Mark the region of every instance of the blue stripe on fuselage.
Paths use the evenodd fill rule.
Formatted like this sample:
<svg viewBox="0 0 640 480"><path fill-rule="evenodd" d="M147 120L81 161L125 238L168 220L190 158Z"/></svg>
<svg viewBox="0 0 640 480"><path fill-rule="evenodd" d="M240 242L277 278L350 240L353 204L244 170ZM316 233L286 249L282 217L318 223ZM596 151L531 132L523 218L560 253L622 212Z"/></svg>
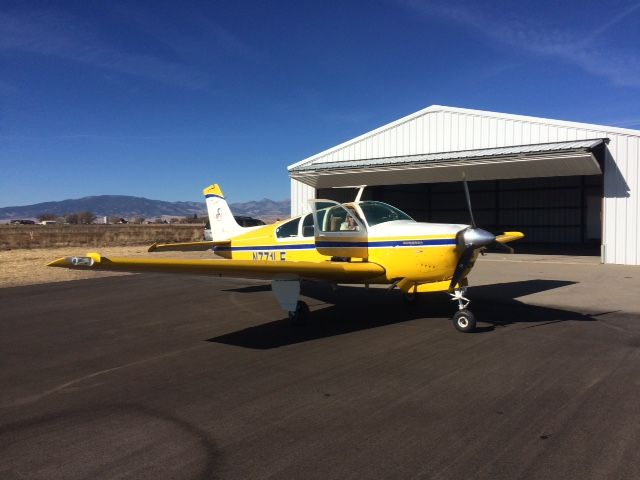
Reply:
<svg viewBox="0 0 640 480"><path fill-rule="evenodd" d="M212 249L215 251L224 251L285 250L301 250L316 249L317 247L326 248L364 247L369 248L402 247L441 246L455 246L455 238L447 238L445 239L428 239L404 240L357 242L333 241L319 241L315 243L307 244L284 244L280 245L250 246L217 246Z"/></svg>
<svg viewBox="0 0 640 480"><path fill-rule="evenodd" d="M282 245L256 246L219 246L213 247L213 251L234 251L273 250L297 250L314 249L316 248L315 244L284 244Z"/></svg>
<svg viewBox="0 0 640 480"><path fill-rule="evenodd" d="M322 247L334 248L347 247L365 247L369 248L392 247L407 247L432 246L455 245L455 239L451 238L452 239L435 239L413 240L402 240L363 242L318 241L315 245Z"/></svg>

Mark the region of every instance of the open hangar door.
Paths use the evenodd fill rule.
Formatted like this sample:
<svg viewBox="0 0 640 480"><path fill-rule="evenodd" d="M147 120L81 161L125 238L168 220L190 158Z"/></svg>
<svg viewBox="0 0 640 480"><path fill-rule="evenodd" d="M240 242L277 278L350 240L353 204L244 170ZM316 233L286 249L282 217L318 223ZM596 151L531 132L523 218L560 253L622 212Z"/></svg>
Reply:
<svg viewBox="0 0 640 480"><path fill-rule="evenodd" d="M469 223L461 180L464 173L468 180L477 225L496 233L507 231L522 231L527 237L519 243L518 251L600 255L603 188L603 162L607 139L590 140L434 154L306 165L293 172L291 176L317 188L317 197L348 201L356 197L354 188L334 188L339 186L368 185L363 198L383 201L403 209L417 220L450 223Z"/></svg>
<svg viewBox="0 0 640 480"><path fill-rule="evenodd" d="M552 253L600 255L601 235L601 214L603 191L603 177L599 175L591 175L479 181L468 182L476 221L479 226L495 233L507 231L522 231L527 236L519 243L518 252L543 251ZM382 201L398 207L419 221L450 223L469 223L462 182L445 182L447 183L383 185L367 187L363 198ZM340 201L351 201L355 196L355 189L318 189L317 198L328 198Z"/></svg>

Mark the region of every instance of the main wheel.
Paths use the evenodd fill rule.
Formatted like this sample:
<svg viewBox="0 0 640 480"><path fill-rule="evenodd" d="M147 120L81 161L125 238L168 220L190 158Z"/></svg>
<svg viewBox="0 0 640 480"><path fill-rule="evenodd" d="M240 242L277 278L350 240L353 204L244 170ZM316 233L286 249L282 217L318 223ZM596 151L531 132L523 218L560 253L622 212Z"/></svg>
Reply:
<svg viewBox="0 0 640 480"><path fill-rule="evenodd" d="M466 333L471 332L475 329L476 325L476 321L474 316L471 311L464 309L455 313L452 319L453 324L456 329L461 332Z"/></svg>
<svg viewBox="0 0 640 480"><path fill-rule="evenodd" d="M418 293L412 292L403 292L402 295L402 299L405 305L413 306L417 304L419 298Z"/></svg>
<svg viewBox="0 0 640 480"><path fill-rule="evenodd" d="M297 302L296 310L292 312L289 312L289 318L294 325L300 325L304 324L308 320L310 311L308 305L302 301Z"/></svg>

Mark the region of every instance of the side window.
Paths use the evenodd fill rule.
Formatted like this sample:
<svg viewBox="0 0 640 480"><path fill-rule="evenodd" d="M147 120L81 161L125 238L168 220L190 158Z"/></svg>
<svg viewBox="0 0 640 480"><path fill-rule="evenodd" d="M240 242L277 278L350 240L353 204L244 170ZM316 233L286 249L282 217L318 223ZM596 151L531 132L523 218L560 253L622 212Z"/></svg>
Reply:
<svg viewBox="0 0 640 480"><path fill-rule="evenodd" d="M310 214L305 217L304 218L303 222L302 231L303 237L313 237L314 235L314 223L313 216L314 215Z"/></svg>
<svg viewBox="0 0 640 480"><path fill-rule="evenodd" d="M298 234L298 226L300 221L300 217L290 221L282 225L276 229L276 234L277 238L283 238L296 237Z"/></svg>

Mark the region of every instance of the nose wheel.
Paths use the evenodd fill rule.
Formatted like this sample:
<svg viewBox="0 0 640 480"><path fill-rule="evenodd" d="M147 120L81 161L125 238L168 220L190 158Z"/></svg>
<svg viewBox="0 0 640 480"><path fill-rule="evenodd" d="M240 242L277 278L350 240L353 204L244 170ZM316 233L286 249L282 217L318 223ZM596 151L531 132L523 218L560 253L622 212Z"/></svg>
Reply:
<svg viewBox="0 0 640 480"><path fill-rule="evenodd" d="M471 332L475 330L476 324L475 317L472 312L466 309L462 309L457 312L453 315L452 320L454 327L460 332L466 333Z"/></svg>
<svg viewBox="0 0 640 480"><path fill-rule="evenodd" d="M466 287L454 289L454 293L450 294L452 297L451 301L457 301L459 310L453 315L452 320L454 327L459 331L465 333L475 331L476 323L475 317L471 311L466 308L470 304L470 300L464 296L466 292Z"/></svg>

